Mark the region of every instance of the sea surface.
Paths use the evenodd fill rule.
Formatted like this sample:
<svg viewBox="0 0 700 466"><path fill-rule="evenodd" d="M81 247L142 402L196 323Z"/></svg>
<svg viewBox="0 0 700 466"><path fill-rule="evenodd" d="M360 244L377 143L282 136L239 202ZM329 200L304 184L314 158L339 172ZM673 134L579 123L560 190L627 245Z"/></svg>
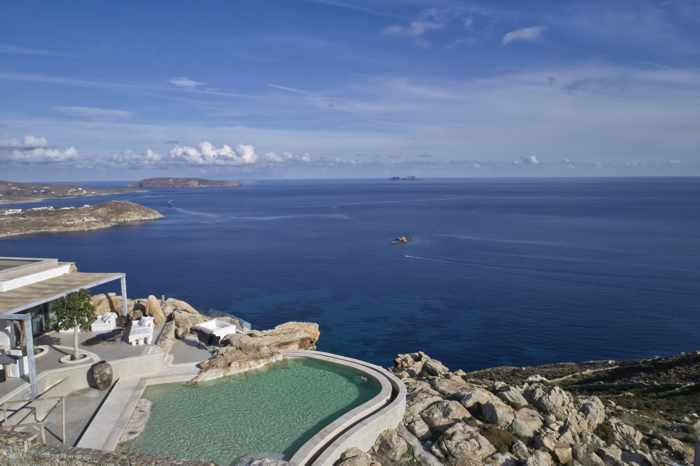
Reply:
<svg viewBox="0 0 700 466"><path fill-rule="evenodd" d="M635 358L700 349L700 178L647 178L643 179L564 179L299 181L246 183L241 189L210 189L144 192L119 196L157 209L167 216L159 222L85 233L38 235L0 240L0 255L55 257L76 262L82 271L126 271L130 296L163 295L185 299L202 310L215 309L231 312L263 329L290 320L315 321L321 325L320 349L389 365L397 353L423 350L454 368L473 369L505 364L524 365L570 360ZM97 198L43 202L52 205L81 205ZM409 245L391 245L391 240L402 234L412 238Z"/></svg>

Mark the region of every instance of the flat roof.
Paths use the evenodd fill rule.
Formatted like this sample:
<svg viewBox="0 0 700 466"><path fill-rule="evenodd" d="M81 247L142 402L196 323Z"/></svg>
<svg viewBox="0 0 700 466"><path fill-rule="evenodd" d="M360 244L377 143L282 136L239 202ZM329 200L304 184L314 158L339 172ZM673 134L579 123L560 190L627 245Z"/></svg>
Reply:
<svg viewBox="0 0 700 466"><path fill-rule="evenodd" d="M6 257L0 256L0 280L14 278L58 265L58 259L40 258L16 257Z"/></svg>
<svg viewBox="0 0 700 466"><path fill-rule="evenodd" d="M2 271L16 267L29 264L33 262L29 260L13 259L0 257L0 271Z"/></svg>
<svg viewBox="0 0 700 466"><path fill-rule="evenodd" d="M54 300L76 291L91 288L120 279L126 275L122 273L94 273L72 272L66 274L12 290L0 293L0 319L5 315L17 313Z"/></svg>

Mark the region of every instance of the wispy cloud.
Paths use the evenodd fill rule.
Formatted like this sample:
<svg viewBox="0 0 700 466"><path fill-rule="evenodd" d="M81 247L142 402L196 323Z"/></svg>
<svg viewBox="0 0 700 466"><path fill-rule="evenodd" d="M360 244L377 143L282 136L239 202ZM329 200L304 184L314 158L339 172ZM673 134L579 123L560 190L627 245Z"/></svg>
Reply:
<svg viewBox="0 0 700 466"><path fill-rule="evenodd" d="M349 2L334 0L306 0L307 2L332 7L363 13L373 16L395 18L399 18L401 16L390 13Z"/></svg>
<svg viewBox="0 0 700 466"><path fill-rule="evenodd" d="M187 77L176 77L169 80L168 82L173 85L177 87L184 88L190 88L190 89L199 87L204 85L205 83L193 80Z"/></svg>
<svg viewBox="0 0 700 466"><path fill-rule="evenodd" d="M288 92L298 94L304 95L308 95L311 94L307 91L296 88L286 86L272 83L268 83L267 86L271 88Z"/></svg>
<svg viewBox="0 0 700 466"><path fill-rule="evenodd" d="M504 46L516 42L525 41L529 42L534 41L540 38L546 29L546 27L542 26L531 26L514 30L509 32L504 35L502 39L502 43Z"/></svg>
<svg viewBox="0 0 700 466"><path fill-rule="evenodd" d="M397 36L410 37L414 38L422 36L427 32L432 30L441 29L444 24L430 21L416 20L404 25L393 25L386 27L383 31L384 35Z"/></svg>
<svg viewBox="0 0 700 466"><path fill-rule="evenodd" d="M95 107L73 106L57 106L53 109L60 113L71 116L90 119L126 119L131 117L133 113L123 110Z"/></svg>
<svg viewBox="0 0 700 466"><path fill-rule="evenodd" d="M43 56L47 56L66 57L70 55L59 52L50 50L26 47L19 46L10 44L0 44L0 54L17 55Z"/></svg>

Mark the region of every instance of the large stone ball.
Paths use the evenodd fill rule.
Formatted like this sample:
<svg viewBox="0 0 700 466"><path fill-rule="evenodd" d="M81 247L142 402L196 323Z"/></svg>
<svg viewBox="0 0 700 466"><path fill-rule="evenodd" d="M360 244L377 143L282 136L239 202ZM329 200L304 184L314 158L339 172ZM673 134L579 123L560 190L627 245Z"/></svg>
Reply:
<svg viewBox="0 0 700 466"><path fill-rule="evenodd" d="M88 382L90 386L99 390L106 390L112 385L113 379L113 368L107 361L101 361L100 362L93 364L88 371Z"/></svg>

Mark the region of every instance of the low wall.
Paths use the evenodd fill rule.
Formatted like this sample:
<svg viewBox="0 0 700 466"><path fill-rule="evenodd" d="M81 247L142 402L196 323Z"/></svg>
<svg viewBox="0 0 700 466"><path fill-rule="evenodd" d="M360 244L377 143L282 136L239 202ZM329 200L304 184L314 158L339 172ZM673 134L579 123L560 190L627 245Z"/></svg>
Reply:
<svg viewBox="0 0 700 466"><path fill-rule="evenodd" d="M381 384L382 388L379 394L369 401L345 414L320 431L303 445L293 456L290 461L294 465L326 466L334 464L343 452L350 448L358 448L366 452L373 446L377 438L384 430L396 428L403 419L406 406L406 388L401 381L385 369L359 360L317 351L295 351L286 353L288 357L305 357L319 359L354 368L375 379Z"/></svg>

